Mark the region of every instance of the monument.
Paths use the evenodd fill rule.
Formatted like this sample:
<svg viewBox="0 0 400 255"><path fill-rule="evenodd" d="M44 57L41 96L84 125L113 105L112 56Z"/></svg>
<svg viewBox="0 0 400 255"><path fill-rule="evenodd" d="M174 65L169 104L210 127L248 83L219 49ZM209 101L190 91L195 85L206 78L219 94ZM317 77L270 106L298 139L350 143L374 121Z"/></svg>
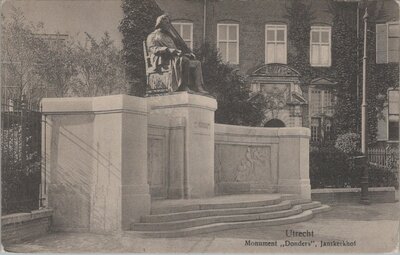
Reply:
<svg viewBox="0 0 400 255"><path fill-rule="evenodd" d="M309 147L310 130L305 128L279 128L273 129L216 124L214 118L218 102L204 90L201 64L194 56L170 24L168 16L162 15L157 19L156 30L148 36L145 46L146 63L149 86L155 89L162 84L169 92L159 96L139 97L120 95L86 98L48 98L42 100L42 109L45 120L43 131L45 166L43 170L44 185L42 191L47 206L54 209L53 228L60 230L111 232L131 229L132 225L151 213L152 199L205 199L220 195L266 193L296 194L299 198L310 199L311 195L309 176Z"/></svg>
<svg viewBox="0 0 400 255"><path fill-rule="evenodd" d="M148 86L150 90L165 88L170 92L177 91L184 91L204 94L208 94L203 87L204 83L202 73L201 62L195 59L195 56L187 46L184 41L176 31L170 22L170 18L166 15L162 15L157 18L155 27L155 31L148 35L144 48L146 60L146 67L148 75ZM154 75L160 79L149 79Z"/></svg>

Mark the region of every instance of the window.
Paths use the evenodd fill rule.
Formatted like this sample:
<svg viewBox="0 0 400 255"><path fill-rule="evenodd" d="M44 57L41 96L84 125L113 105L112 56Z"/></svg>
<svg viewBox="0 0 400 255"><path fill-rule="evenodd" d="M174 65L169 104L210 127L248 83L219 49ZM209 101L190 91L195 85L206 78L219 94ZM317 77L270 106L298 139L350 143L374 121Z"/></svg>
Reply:
<svg viewBox="0 0 400 255"><path fill-rule="evenodd" d="M316 89L312 89L311 92L311 99L310 103L311 111L311 116L322 113L321 96L321 91Z"/></svg>
<svg viewBox="0 0 400 255"><path fill-rule="evenodd" d="M376 24L376 63L382 63L399 62L399 54L400 32L400 24L396 23L389 23L385 24Z"/></svg>
<svg viewBox="0 0 400 255"><path fill-rule="evenodd" d="M290 105L289 108L289 122L288 126L291 127L295 127L302 126L302 109L300 105Z"/></svg>
<svg viewBox="0 0 400 255"><path fill-rule="evenodd" d="M331 116L332 116L334 112L335 98L331 90L325 89L310 88L310 112L311 116L315 115L324 114Z"/></svg>
<svg viewBox="0 0 400 255"><path fill-rule="evenodd" d="M334 102L335 100L334 96L330 90L327 90L323 91L324 96L323 105L323 112L329 115L333 115L334 111Z"/></svg>
<svg viewBox="0 0 400 255"><path fill-rule="evenodd" d="M399 120L400 122L399 113L399 104L400 100L399 90L393 90L393 89L388 91L388 99L389 103L388 108L388 140L391 141L399 141Z"/></svg>
<svg viewBox="0 0 400 255"><path fill-rule="evenodd" d="M311 141L316 142L320 141L320 119L318 118L312 118L311 121Z"/></svg>
<svg viewBox="0 0 400 255"><path fill-rule="evenodd" d="M310 62L312 66L331 66L331 27L321 27L313 26L311 27L310 44Z"/></svg>
<svg viewBox="0 0 400 255"><path fill-rule="evenodd" d="M221 54L222 59L224 62L228 62L232 64L239 64L239 24L217 24L217 46Z"/></svg>
<svg viewBox="0 0 400 255"><path fill-rule="evenodd" d="M190 49L193 49L193 25L192 23L176 22L172 22L172 24L182 38Z"/></svg>
<svg viewBox="0 0 400 255"><path fill-rule="evenodd" d="M287 64L287 40L286 25L266 25L265 34L265 64L274 63L278 63Z"/></svg>
<svg viewBox="0 0 400 255"><path fill-rule="evenodd" d="M333 136L333 133L332 124L331 120L327 119L325 119L325 126L324 139L327 140L331 140Z"/></svg>

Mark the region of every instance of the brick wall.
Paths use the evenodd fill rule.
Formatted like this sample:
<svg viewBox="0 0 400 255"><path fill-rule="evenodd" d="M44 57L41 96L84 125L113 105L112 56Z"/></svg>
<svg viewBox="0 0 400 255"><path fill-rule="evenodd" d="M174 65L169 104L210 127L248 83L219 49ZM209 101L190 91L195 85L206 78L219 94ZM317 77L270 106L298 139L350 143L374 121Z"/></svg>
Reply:
<svg viewBox="0 0 400 255"><path fill-rule="evenodd" d="M216 44L217 37L217 24L221 22L239 24L239 68L242 73L246 73L256 66L264 64L265 60L265 24L275 23L288 24L285 1L279 0L220 0L218 1L207 1L206 41ZM203 25L204 19L203 6L203 1L173 0L157 0L157 2L162 9L171 16L172 20L184 20L193 22L194 49L202 44L203 37ZM315 15L314 24L327 24L331 25L332 17L327 14L327 0L313 0L312 4Z"/></svg>
<svg viewBox="0 0 400 255"><path fill-rule="evenodd" d="M265 25L271 23L276 23L287 24L288 22L286 7L289 1L275 0L220 0L216 1L207 1L206 36L206 40L212 43L216 43L217 29L218 22L226 22L239 24L239 58L240 62L239 66L241 73L246 73L256 66L264 64L265 60ZM172 20L184 20L193 22L194 49L202 44L203 37L203 32L204 12L203 14L204 1L174 0L156 0L160 7L171 16ZM325 25L332 26L332 16L329 11L329 0L311 0L311 5L313 16L312 25ZM384 9L385 15L383 20L377 22L383 22L399 19L398 8L394 0L385 0L377 7ZM288 42L288 53L290 50L290 46L297 42ZM350 13L351 17L357 13ZM331 68L327 68L328 74Z"/></svg>

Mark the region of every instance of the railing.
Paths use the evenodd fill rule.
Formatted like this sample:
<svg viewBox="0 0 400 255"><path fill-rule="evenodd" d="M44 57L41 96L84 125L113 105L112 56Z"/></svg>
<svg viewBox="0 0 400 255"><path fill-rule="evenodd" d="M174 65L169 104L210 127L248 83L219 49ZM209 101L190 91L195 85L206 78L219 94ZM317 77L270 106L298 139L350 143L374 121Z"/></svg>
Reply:
<svg viewBox="0 0 400 255"><path fill-rule="evenodd" d="M381 167L384 167L390 170L397 170L398 168L398 163L399 157L398 146L373 146L368 149L368 159L370 163Z"/></svg>
<svg viewBox="0 0 400 255"><path fill-rule="evenodd" d="M28 105L26 100L8 100L1 106L1 146L2 152L1 156L2 192L2 215L6 214L20 212L28 212L39 208L40 198L41 166L41 113L37 105Z"/></svg>

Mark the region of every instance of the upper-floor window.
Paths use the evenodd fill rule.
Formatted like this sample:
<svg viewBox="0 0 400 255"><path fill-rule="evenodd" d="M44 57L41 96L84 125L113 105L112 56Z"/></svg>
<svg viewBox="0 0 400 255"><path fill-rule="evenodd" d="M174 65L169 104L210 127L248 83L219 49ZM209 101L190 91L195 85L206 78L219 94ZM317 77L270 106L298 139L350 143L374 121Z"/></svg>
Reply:
<svg viewBox="0 0 400 255"><path fill-rule="evenodd" d="M286 25L275 25L269 24L265 26L265 64L274 63L278 63L287 64L287 30Z"/></svg>
<svg viewBox="0 0 400 255"><path fill-rule="evenodd" d="M193 23L185 22L172 22L172 24L177 31L190 49L193 49Z"/></svg>
<svg viewBox="0 0 400 255"><path fill-rule="evenodd" d="M229 63L234 64L239 64L239 24L217 24L217 46L221 54L222 60Z"/></svg>
<svg viewBox="0 0 400 255"><path fill-rule="evenodd" d="M310 45L310 62L312 66L331 66L331 27L321 26L311 26Z"/></svg>
<svg viewBox="0 0 400 255"><path fill-rule="evenodd" d="M399 62L399 54L400 32L400 23L389 23L385 24L376 24L376 63L382 63Z"/></svg>
<svg viewBox="0 0 400 255"><path fill-rule="evenodd" d="M388 140L391 141L399 141L399 120L400 122L399 113L399 105L400 99L399 90L391 89L389 90L388 91Z"/></svg>
<svg viewBox="0 0 400 255"><path fill-rule="evenodd" d="M334 112L335 98L331 90L327 89L324 89L310 88L310 103L309 101L310 108L310 112L311 116L318 115L325 115L332 116Z"/></svg>

